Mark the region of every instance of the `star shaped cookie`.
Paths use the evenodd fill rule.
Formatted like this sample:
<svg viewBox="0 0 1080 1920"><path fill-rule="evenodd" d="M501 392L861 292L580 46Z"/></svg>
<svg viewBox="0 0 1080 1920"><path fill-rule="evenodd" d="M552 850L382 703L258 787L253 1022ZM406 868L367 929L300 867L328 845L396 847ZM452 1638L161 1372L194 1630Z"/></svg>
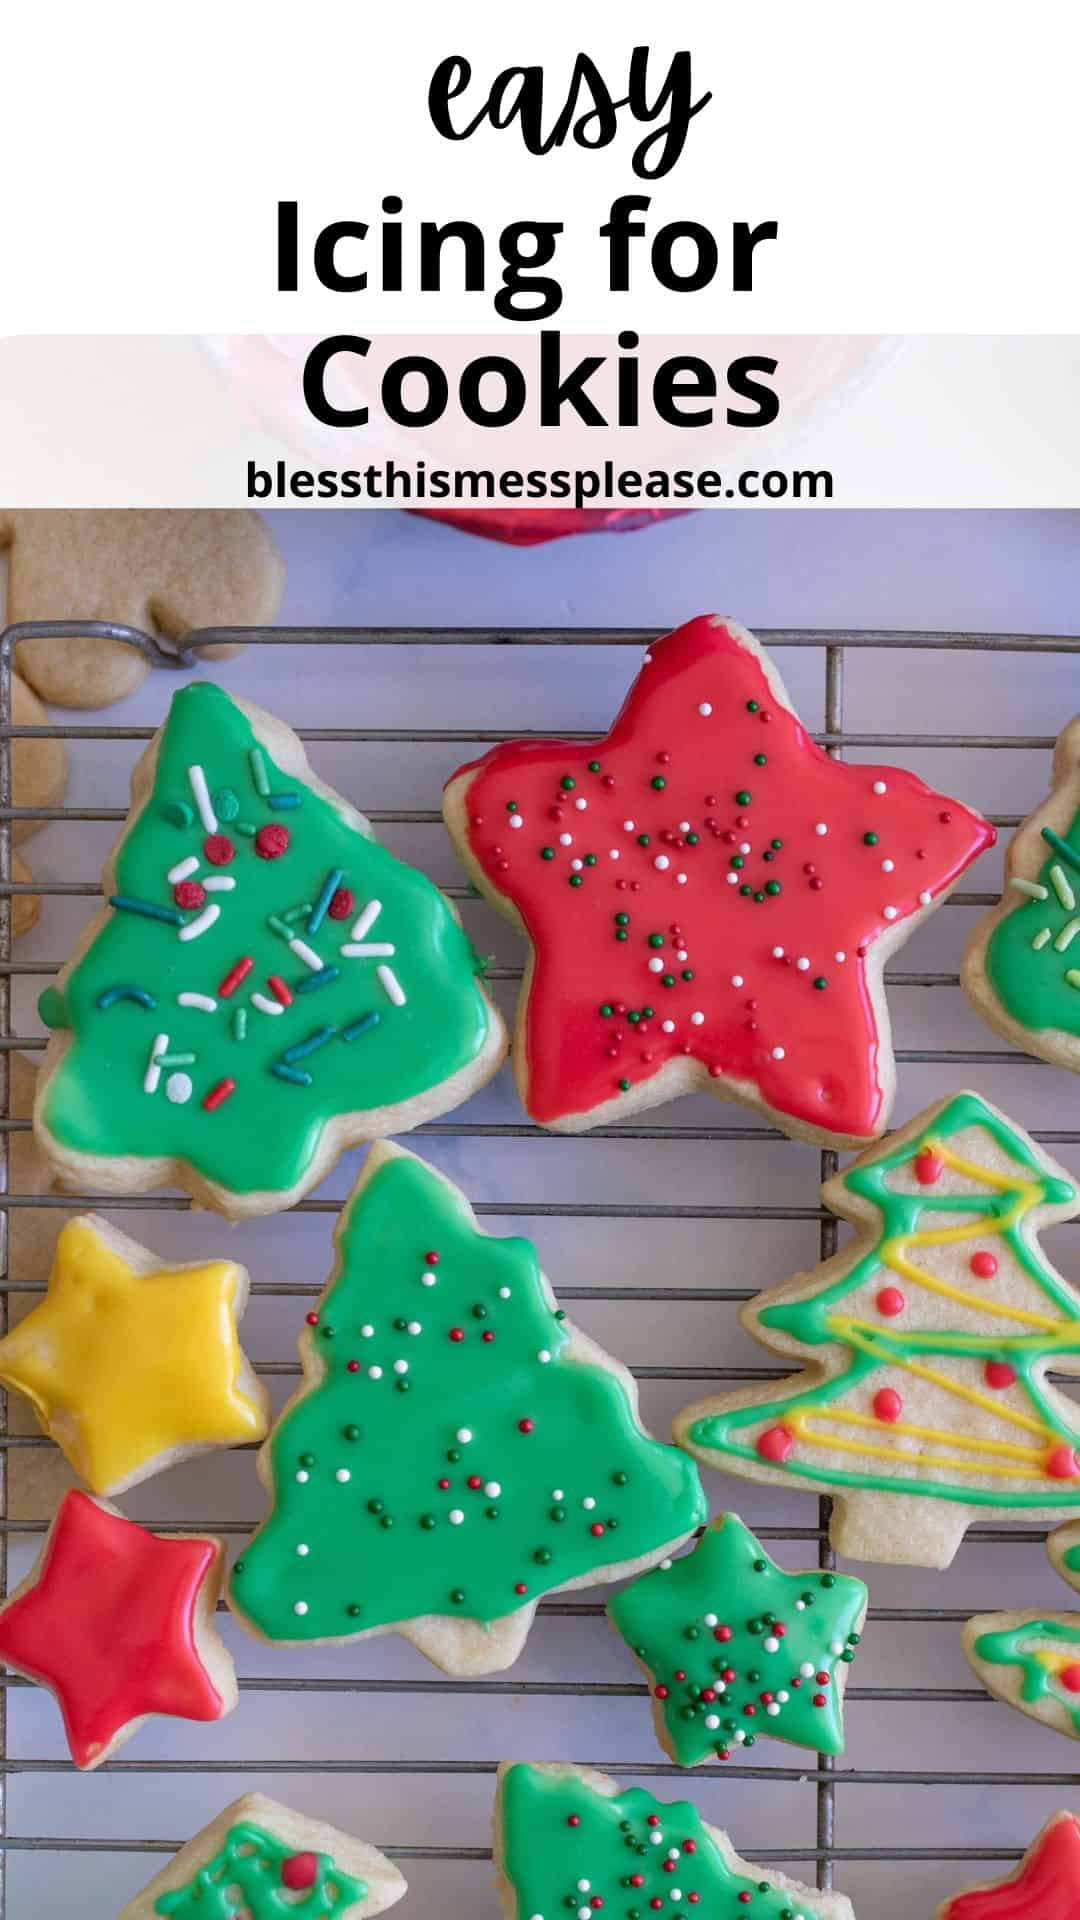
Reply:
<svg viewBox="0 0 1080 1920"><path fill-rule="evenodd" d="M80 1770L97 1767L153 1713L207 1722L221 1719L237 1702L233 1664L213 1625L221 1585L225 1543L209 1535L161 1537L127 1520L113 1508L76 1488L66 1493L33 1570L0 1608L0 1663L48 1688L58 1700L72 1757Z"/></svg>
<svg viewBox="0 0 1080 1920"><path fill-rule="evenodd" d="M843 1751L842 1695L867 1609L868 1593L862 1580L829 1571L788 1572L774 1563L738 1516L726 1513L705 1531L693 1552L643 1575L608 1602L608 1617L648 1674L658 1741L678 1764L691 1767L711 1758L725 1759L763 1734L834 1756Z"/></svg>
<svg viewBox="0 0 1080 1920"><path fill-rule="evenodd" d="M499 747L454 774L444 796L447 827L476 887L526 932L532 945L514 1043L515 1076L526 1108L545 1127L577 1132L702 1087L763 1112L789 1134L821 1143L860 1145L884 1132L895 1076L881 972L889 955L945 897L996 834L985 818L897 768L838 763L814 744L794 713L777 672L754 637L731 621L703 616L654 644L608 736L592 743L522 740Z"/></svg>
<svg viewBox="0 0 1080 1920"><path fill-rule="evenodd" d="M249 1292L247 1271L230 1260L171 1267L94 1215L70 1220L59 1236L45 1299L0 1343L0 1381L29 1398L41 1425L96 1494L117 1494L192 1452L262 1439L268 1427L268 1398L239 1345L237 1325Z"/></svg>
<svg viewBox="0 0 1080 1920"><path fill-rule="evenodd" d="M964 1890L945 1902L938 1910L937 1920L1073 1920L1080 1909L1080 1819L1072 1812L1058 1812L1045 1825L1013 1873L1001 1881Z"/></svg>

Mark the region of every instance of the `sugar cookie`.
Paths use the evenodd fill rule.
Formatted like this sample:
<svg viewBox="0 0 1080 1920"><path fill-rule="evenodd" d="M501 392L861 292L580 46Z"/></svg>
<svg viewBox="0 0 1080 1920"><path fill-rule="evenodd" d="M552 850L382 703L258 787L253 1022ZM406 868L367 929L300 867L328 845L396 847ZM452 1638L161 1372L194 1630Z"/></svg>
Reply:
<svg viewBox="0 0 1080 1920"><path fill-rule="evenodd" d="M283 566L262 520L241 510L0 510L0 547L10 546L7 624L33 620L103 620L129 625L175 640L189 630L209 626L258 625L272 621L280 604ZM43 699L64 707L93 708L109 705L137 688L149 669L142 654L118 641L45 637L23 641L18 650L19 671ZM207 649L208 657L226 657L240 648L229 646Z"/></svg>
<svg viewBox="0 0 1080 1920"><path fill-rule="evenodd" d="M973 1670L989 1692L1026 1715L1074 1739L1080 1737L1080 1613L1054 1613L1014 1610L978 1615L967 1621L962 1632L963 1651ZM1055 1530L1046 1544L1051 1562L1069 1585L1080 1590L1080 1521L1072 1521Z"/></svg>
<svg viewBox="0 0 1080 1920"><path fill-rule="evenodd" d="M187 1844L121 1912L118 1920L233 1920L242 1912L245 1920L278 1920L294 1911L310 1920L367 1920L391 1906L406 1892L406 1880L377 1848L256 1793L235 1800Z"/></svg>
<svg viewBox="0 0 1080 1920"><path fill-rule="evenodd" d="M430 881L376 844L366 819L314 776L292 729L207 682L195 682L174 695L168 718L132 775L132 812L103 875L107 905L85 930L73 958L39 1002L51 1034L36 1105L36 1136L61 1179L94 1192L129 1193L173 1183L232 1219L286 1208L321 1180L344 1149L362 1140L408 1129L455 1107L492 1076L506 1053L503 1023L482 982L481 964L449 903Z"/></svg>
<svg viewBox="0 0 1080 1920"><path fill-rule="evenodd" d="M600 1909L648 1920L651 1908L677 1914L699 1907L703 1916L736 1916L746 1907L756 1920L855 1920L850 1901L841 1893L811 1889L771 1867L766 1870L739 1857L725 1832L706 1823L691 1802L662 1802L640 1787L621 1791L615 1779L593 1769L569 1765L509 1763L500 1768L495 1823L495 1856L499 1893L507 1920L553 1920L565 1913L592 1920Z"/></svg>
<svg viewBox="0 0 1080 1920"><path fill-rule="evenodd" d="M1051 1816L1014 1870L1003 1879L970 1887L951 1897L938 1908L936 1920L1074 1920L1080 1905L1080 1820L1075 1813L1064 1811Z"/></svg>
<svg viewBox="0 0 1080 1920"><path fill-rule="evenodd" d="M62 802L67 783L67 757L63 743L55 739L17 739L11 742L12 797L15 807L36 808L56 807ZM47 710L19 674L13 673L11 679L11 723L16 726L45 726L49 721ZM40 830L44 822L24 819L12 821L12 840L18 844Z"/></svg>
<svg viewBox="0 0 1080 1920"><path fill-rule="evenodd" d="M214 1617L221 1586L225 1542L205 1534L159 1536L124 1518L116 1509L77 1488L66 1493L33 1569L0 1606L0 1662L50 1690L60 1706L71 1756L79 1769L99 1767L155 1713L199 1721L217 1721L236 1705L237 1691L232 1661L217 1632Z"/></svg>
<svg viewBox="0 0 1080 1920"><path fill-rule="evenodd" d="M36 894L12 894L10 898L11 934L13 941L25 936L39 920L41 909L41 896ZM32 884L33 876L25 861L17 850L11 850L11 880L20 885Z"/></svg>
<svg viewBox="0 0 1080 1920"><path fill-rule="evenodd" d="M624 1118L684 1092L705 1089L759 1111L792 1136L827 1144L863 1144L886 1127L896 1080L882 975L886 959L948 894L995 831L982 817L899 769L838 763L812 742L796 717L775 668L753 636L732 622L705 616L654 643L609 735L592 743L524 740L499 747L454 774L444 795L446 824L475 885L528 935L531 945L514 1043L514 1071L523 1102L535 1121L572 1132Z"/></svg>
<svg viewBox="0 0 1080 1920"><path fill-rule="evenodd" d="M69 1220L59 1235L45 1298L0 1343L0 1383L29 1398L43 1430L56 1440L71 1464L95 1493L113 1497L176 1462L214 1448L260 1441L268 1430L269 1398L240 1347L237 1326L247 1301L247 1270L230 1260L169 1265L94 1214Z"/></svg>
<svg viewBox="0 0 1080 1920"><path fill-rule="evenodd" d="M606 1607L610 1621L647 1672L657 1738L671 1758L686 1768L719 1758L766 1735L833 1756L843 1751L842 1698L866 1613L868 1593L863 1581L831 1571L788 1572L775 1563L736 1514L726 1513L705 1530L693 1551L642 1576L613 1597Z"/></svg>
<svg viewBox="0 0 1080 1920"><path fill-rule="evenodd" d="M693 1463L642 1430L633 1377L562 1316L529 1241L488 1237L457 1188L414 1156L384 1144L372 1149L338 1226L335 1272L300 1338L304 1378L260 1454L260 1471L275 1504L232 1572L228 1599L247 1626L270 1642L323 1644L400 1631L445 1672L476 1675L505 1669L521 1651L540 1598L638 1572L680 1544L705 1517L704 1499Z"/></svg>
<svg viewBox="0 0 1080 1920"><path fill-rule="evenodd" d="M1022 1050L1074 1071L1080 1071L1080 947L1072 944L1080 929L1080 724L1078 715L1061 732L1054 752L1050 795L1017 828L1006 853L1005 887L999 902L975 926L962 961L962 984L975 1007L994 1030Z"/></svg>
<svg viewBox="0 0 1080 1920"><path fill-rule="evenodd" d="M840 1553L856 1558L945 1567L975 1520L1051 1522L1080 1509L1080 1408L1048 1380L1048 1371L1080 1372L1080 1296L1044 1258L1038 1239L1045 1228L1080 1212L1076 1189L1055 1162L1019 1127L974 1093L960 1093L936 1104L825 1184L823 1200L858 1233L834 1258L754 1299L741 1314L748 1331L772 1350L804 1361L801 1374L700 1401L678 1416L675 1437L701 1461L751 1479L832 1493L836 1497L830 1538Z"/></svg>

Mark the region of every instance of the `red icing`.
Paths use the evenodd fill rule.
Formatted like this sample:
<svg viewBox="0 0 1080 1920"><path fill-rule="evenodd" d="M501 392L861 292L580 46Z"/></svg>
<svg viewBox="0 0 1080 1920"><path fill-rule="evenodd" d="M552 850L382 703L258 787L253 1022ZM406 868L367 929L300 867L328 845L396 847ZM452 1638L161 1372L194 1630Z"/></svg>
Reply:
<svg viewBox="0 0 1080 1920"><path fill-rule="evenodd" d="M0 1608L0 1660L55 1692L62 1712L70 1750L77 1767L91 1766L127 1724L147 1714L164 1714L202 1721L218 1720L226 1709L200 1658L195 1643L195 1612L200 1590L216 1564L217 1553L212 1541L164 1539L99 1506L90 1496L78 1489L69 1491L61 1503L30 1586Z"/></svg>
<svg viewBox="0 0 1080 1920"><path fill-rule="evenodd" d="M618 1096L620 1079L639 1087L677 1056L689 1054L710 1073L737 1079L778 1112L836 1133L865 1138L880 1130L884 1112L882 1046L864 964L875 939L920 910L919 893L940 894L995 837L987 822L902 770L837 763L813 744L743 640L700 618L655 644L608 737L593 744L509 742L473 764L466 802L467 846L485 877L519 910L537 955L524 1015L529 1111L544 1124L588 1111ZM614 938L619 912L630 914L625 941ZM647 1060L632 1042L648 1026ZM738 892L744 883L765 896L759 902Z"/></svg>
<svg viewBox="0 0 1080 1920"><path fill-rule="evenodd" d="M287 851L289 844L289 831L284 825L272 823L260 827L255 837L254 844L256 854L265 859L271 859L279 857Z"/></svg>
<svg viewBox="0 0 1080 1920"><path fill-rule="evenodd" d="M903 1409L902 1396L894 1389L886 1387L881 1389L874 1395L873 1410L877 1419L891 1424L899 1420Z"/></svg>
<svg viewBox="0 0 1080 1920"><path fill-rule="evenodd" d="M999 1390L1005 1389L1013 1384L1017 1377L1015 1368L1009 1363L1001 1361L988 1361L984 1369L984 1378L990 1387Z"/></svg>
<svg viewBox="0 0 1080 1920"><path fill-rule="evenodd" d="M211 865L218 866L227 865L234 857L235 849L233 843L229 837L223 834L211 834L203 842L204 856Z"/></svg>
<svg viewBox="0 0 1080 1920"><path fill-rule="evenodd" d="M1080 1476L1080 1459L1069 1444L1062 1443L1052 1448L1047 1456L1046 1469L1048 1476L1058 1479L1067 1479Z"/></svg>
<svg viewBox="0 0 1080 1920"><path fill-rule="evenodd" d="M984 1280L992 1279L998 1271L998 1262L995 1256L987 1251L981 1251L974 1254L970 1261L970 1269L975 1277Z"/></svg>
<svg viewBox="0 0 1080 1920"><path fill-rule="evenodd" d="M781 1464L789 1458L794 1446L793 1436L787 1427L779 1425L765 1430L759 1437L756 1444L756 1450L760 1457L768 1461Z"/></svg>
<svg viewBox="0 0 1080 1920"><path fill-rule="evenodd" d="M879 1290L876 1296L876 1304L878 1312L886 1317L895 1317L899 1315L905 1310L906 1302L905 1297L900 1289L894 1286L887 1286Z"/></svg>
<svg viewBox="0 0 1080 1920"><path fill-rule="evenodd" d="M925 1148L917 1156L914 1163L914 1170L917 1181L923 1185L934 1185L939 1180L944 1168L944 1162L940 1154L929 1148Z"/></svg>
<svg viewBox="0 0 1080 1920"><path fill-rule="evenodd" d="M940 1909L939 1920L1075 1920L1080 1907L1080 1823L1071 1812L1055 1816L1030 1848L1015 1873L997 1884L962 1891Z"/></svg>
<svg viewBox="0 0 1080 1920"><path fill-rule="evenodd" d="M1057 1677L1061 1685L1068 1691L1074 1693L1080 1692L1080 1663L1071 1663L1060 1670Z"/></svg>
<svg viewBox="0 0 1080 1920"><path fill-rule="evenodd" d="M312 1852L302 1852L285 1858L281 1865L281 1879L284 1886L291 1891L305 1890L315 1884L318 1874L318 1856Z"/></svg>

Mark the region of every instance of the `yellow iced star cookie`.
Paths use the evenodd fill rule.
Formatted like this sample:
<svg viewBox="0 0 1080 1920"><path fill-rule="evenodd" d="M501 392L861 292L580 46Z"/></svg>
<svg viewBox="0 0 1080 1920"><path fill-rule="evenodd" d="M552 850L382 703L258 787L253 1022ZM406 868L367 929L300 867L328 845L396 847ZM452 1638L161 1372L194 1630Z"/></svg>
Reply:
<svg viewBox="0 0 1080 1920"><path fill-rule="evenodd" d="M262 1439L268 1428L268 1398L239 1345L237 1323L248 1298L248 1272L229 1260L171 1267L94 1215L70 1220L59 1236L45 1299L0 1344L0 1381L28 1397L41 1424L95 1494L114 1496L188 1454L215 1447Z"/></svg>

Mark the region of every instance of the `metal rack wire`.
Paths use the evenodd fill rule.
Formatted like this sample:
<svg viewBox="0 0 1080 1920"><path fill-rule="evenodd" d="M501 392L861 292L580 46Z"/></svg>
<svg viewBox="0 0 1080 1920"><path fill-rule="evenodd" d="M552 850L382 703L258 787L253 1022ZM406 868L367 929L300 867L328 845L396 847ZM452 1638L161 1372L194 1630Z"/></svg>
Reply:
<svg viewBox="0 0 1080 1920"><path fill-rule="evenodd" d="M77 722L18 728L11 725L11 668L16 644L37 633L95 635L137 646L154 667L175 673L197 664L200 647L232 640L262 647L518 647L643 646L657 636L648 630L213 629L189 635L182 647L170 651L149 636L107 623L11 627L0 638L0 1090L0 1329L6 1328L9 1294L43 1292L46 1276L9 1274L6 1233L11 1210L94 1205L95 1195L38 1195L8 1191L9 1140L30 1123L11 1117L7 1099L7 1057L13 1048L34 1052L44 1041L12 1032L12 982L22 976L49 977L62 962L12 959L9 901L18 894L95 897L101 889L93 877L17 884L11 880L11 827L18 819L122 822L124 805L27 809L12 805L11 742L15 739L145 742L152 728ZM811 1782L816 1805L815 1843L799 1848L755 1848L756 1859L811 1864L821 1888L832 1886L834 1866L853 1861L1013 1860L1016 1850L962 1846L853 1846L836 1842L837 1793L843 1785L1038 1785L1075 1789L1077 1773L839 1767L822 1757L817 1767L729 1765L696 1768L693 1779ZM837 757L848 748L880 748L885 752L958 744L952 735L852 732L844 726L844 663L849 653L878 649L1019 654L1080 653L1080 637L782 630L760 635L772 649L814 649L823 656L823 731L815 736ZM593 1219L817 1222L820 1257L827 1258L837 1245L837 1221L818 1205L670 1204L649 1199L619 1204L502 1198L476 1206L479 1215ZM241 1690L318 1694L617 1698L641 1695L639 1684L517 1680L383 1679L287 1674L240 1678ZM7 1739L8 1695L27 1682L0 1675L0 1920L5 1920L6 1860L15 1851L169 1854L179 1839L37 1834L11 1830L7 1785L19 1775L72 1773L69 1760L10 1757ZM295 1774L310 1763L295 1758L111 1761L104 1771L116 1775L222 1774L240 1791L246 1774ZM471 749L525 731L322 727L298 728L305 742L447 744ZM776 1142L783 1136L767 1126L726 1124L722 1112L716 1124L663 1126L641 1122L598 1130L589 1138L641 1142ZM563 1300L737 1302L751 1297L754 1287L615 1286L559 1287ZM493 1775L495 1762L437 1759L323 1759L317 1766L328 1774L424 1776ZM15 1536L41 1534L49 1516L22 1521L8 1517L8 1461L17 1449L48 1447L43 1437L8 1434L4 1396L0 1393L0 1591L6 1591L9 1543ZM640 1380L733 1381L781 1376L781 1366L635 1366ZM989 1699L978 1687L852 1687L848 1700L966 1703ZM428 1138L522 1140L550 1137L525 1122L484 1124L452 1118L417 1129ZM1029 1065L1020 1054L991 1047L898 1049L901 1063ZM828 1541L829 1502L822 1500L815 1525L757 1528L762 1538L810 1542L822 1568L834 1564ZM398 1860L489 1860L484 1848L408 1845L396 1835L376 1836ZM871 1621L896 1624L961 1622L965 1608L871 1607ZM685 1772L670 1763L582 1759L621 1777L670 1778L688 1784ZM414 826L439 822L434 808L365 807L374 824ZM115 1212L185 1209L191 1202L177 1196L142 1195L120 1202L106 1196L96 1203ZM964 747L1045 749L1054 743L1043 735L964 735ZM579 1598L543 1602L542 1614L574 1620L598 1617L603 1605ZM890 982L916 988L956 986L955 973L895 969ZM319 1293L320 1281L254 1282L253 1294L306 1297ZM986 1526L974 1530L982 1541L1004 1543L1044 1538L1028 1527ZM1037 1135L1046 1144L1080 1145L1080 1132L1057 1128ZM269 1377L292 1377L300 1371L294 1362L264 1361L257 1370ZM301 1213L336 1214L341 1202L320 1197L300 1203ZM229 1536L247 1535L250 1522L212 1520L206 1529ZM996 894L961 890L951 900L967 907L993 903ZM520 979L519 965L489 969L496 982ZM823 1152L821 1180L836 1170L837 1156ZM456 900L475 897L461 884L445 889ZM1016 816L997 815L997 825L1015 826Z"/></svg>

